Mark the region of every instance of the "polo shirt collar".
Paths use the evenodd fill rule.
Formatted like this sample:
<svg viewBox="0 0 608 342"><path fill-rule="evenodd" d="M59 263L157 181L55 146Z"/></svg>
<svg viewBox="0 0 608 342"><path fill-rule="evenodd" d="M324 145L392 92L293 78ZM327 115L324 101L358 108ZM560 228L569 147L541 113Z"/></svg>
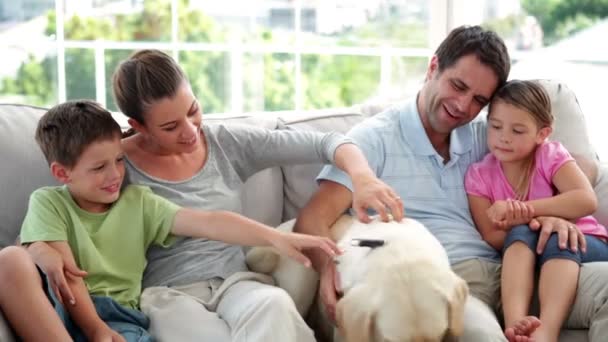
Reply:
<svg viewBox="0 0 608 342"><path fill-rule="evenodd" d="M414 97L404 105L405 107L400 116L400 126L406 140L410 142L410 148L415 154L428 156L437 154L429 139L423 126L417 106L417 97ZM450 141L450 154L464 154L471 151L473 143L473 131L470 123L463 126L458 127L451 132Z"/></svg>

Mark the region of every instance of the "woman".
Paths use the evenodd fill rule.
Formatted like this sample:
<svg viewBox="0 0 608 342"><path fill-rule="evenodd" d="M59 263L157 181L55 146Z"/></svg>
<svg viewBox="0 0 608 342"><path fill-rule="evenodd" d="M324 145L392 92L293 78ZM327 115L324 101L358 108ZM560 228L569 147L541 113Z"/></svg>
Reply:
<svg viewBox="0 0 608 342"><path fill-rule="evenodd" d="M346 138L334 133L326 134L298 131L273 131L257 128L220 125L209 126L202 123L201 109L181 68L165 53L155 50L138 51L118 66L113 78L114 96L119 107L136 133L123 141L129 180L133 183L150 186L153 191L183 206L242 212L241 199L243 185L247 178L262 169L282 164L332 162L352 177L359 210L368 207L384 212L387 205L398 219L402 217L402 205L394 191L376 178L359 149ZM268 279L247 272L242 248L215 241L196 239L182 239L169 249L154 249L148 255L148 266L144 279L146 289L142 295L142 309L152 320L151 332L162 340L183 341L189 340L238 341L314 341L313 334L299 315L292 301L283 290L262 283Z"/></svg>

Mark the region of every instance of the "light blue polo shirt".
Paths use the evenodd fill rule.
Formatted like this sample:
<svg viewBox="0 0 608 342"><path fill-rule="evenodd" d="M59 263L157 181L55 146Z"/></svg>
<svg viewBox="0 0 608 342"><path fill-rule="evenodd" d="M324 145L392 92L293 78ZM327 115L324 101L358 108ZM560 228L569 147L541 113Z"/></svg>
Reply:
<svg viewBox="0 0 608 342"><path fill-rule="evenodd" d="M470 164L479 160L487 153L486 140L486 120L478 119L453 131L450 138L450 161L444 165L443 159L432 146L424 130L416 105L416 99L414 98L404 103L393 107L354 126L348 134L359 146L367 158L371 167L379 178L395 189L402 198L405 208L405 215L420 221L435 235L445 248L452 264L473 258L481 258L498 262L500 254L484 241L475 227L470 213L464 185L465 173ZM334 166L325 166L317 180L330 180L342 184L352 190L352 184L348 176Z"/></svg>

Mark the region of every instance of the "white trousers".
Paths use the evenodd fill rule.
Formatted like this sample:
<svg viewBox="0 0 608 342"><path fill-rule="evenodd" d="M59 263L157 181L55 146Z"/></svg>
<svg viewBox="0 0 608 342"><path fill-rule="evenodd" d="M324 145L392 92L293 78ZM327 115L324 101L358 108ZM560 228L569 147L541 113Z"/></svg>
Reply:
<svg viewBox="0 0 608 342"><path fill-rule="evenodd" d="M223 282L217 279L174 288L162 287L153 287L145 289L141 297L141 309L150 319L151 323L149 331L159 341L175 342L206 341L222 342L226 341L245 342L280 342L284 341L307 342L315 341L313 332L306 324L298 312L293 301L283 289L268 284L272 280L262 275L246 272L235 274Z"/></svg>

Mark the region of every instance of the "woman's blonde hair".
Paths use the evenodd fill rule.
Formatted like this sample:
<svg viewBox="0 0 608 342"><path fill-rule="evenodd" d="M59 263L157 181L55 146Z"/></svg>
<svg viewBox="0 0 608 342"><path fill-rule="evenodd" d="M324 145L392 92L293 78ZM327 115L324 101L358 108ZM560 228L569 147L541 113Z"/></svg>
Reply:
<svg viewBox="0 0 608 342"><path fill-rule="evenodd" d="M531 115L539 129L547 127L552 127L554 120L549 96L542 85L536 81L528 80L512 80L508 82L496 92L489 107L489 117L491 117L493 105L499 101L516 107L527 112ZM535 165L535 153L532 152L524 164L524 171L521 178L515 187L515 193L518 200L525 200L528 194L532 175Z"/></svg>

